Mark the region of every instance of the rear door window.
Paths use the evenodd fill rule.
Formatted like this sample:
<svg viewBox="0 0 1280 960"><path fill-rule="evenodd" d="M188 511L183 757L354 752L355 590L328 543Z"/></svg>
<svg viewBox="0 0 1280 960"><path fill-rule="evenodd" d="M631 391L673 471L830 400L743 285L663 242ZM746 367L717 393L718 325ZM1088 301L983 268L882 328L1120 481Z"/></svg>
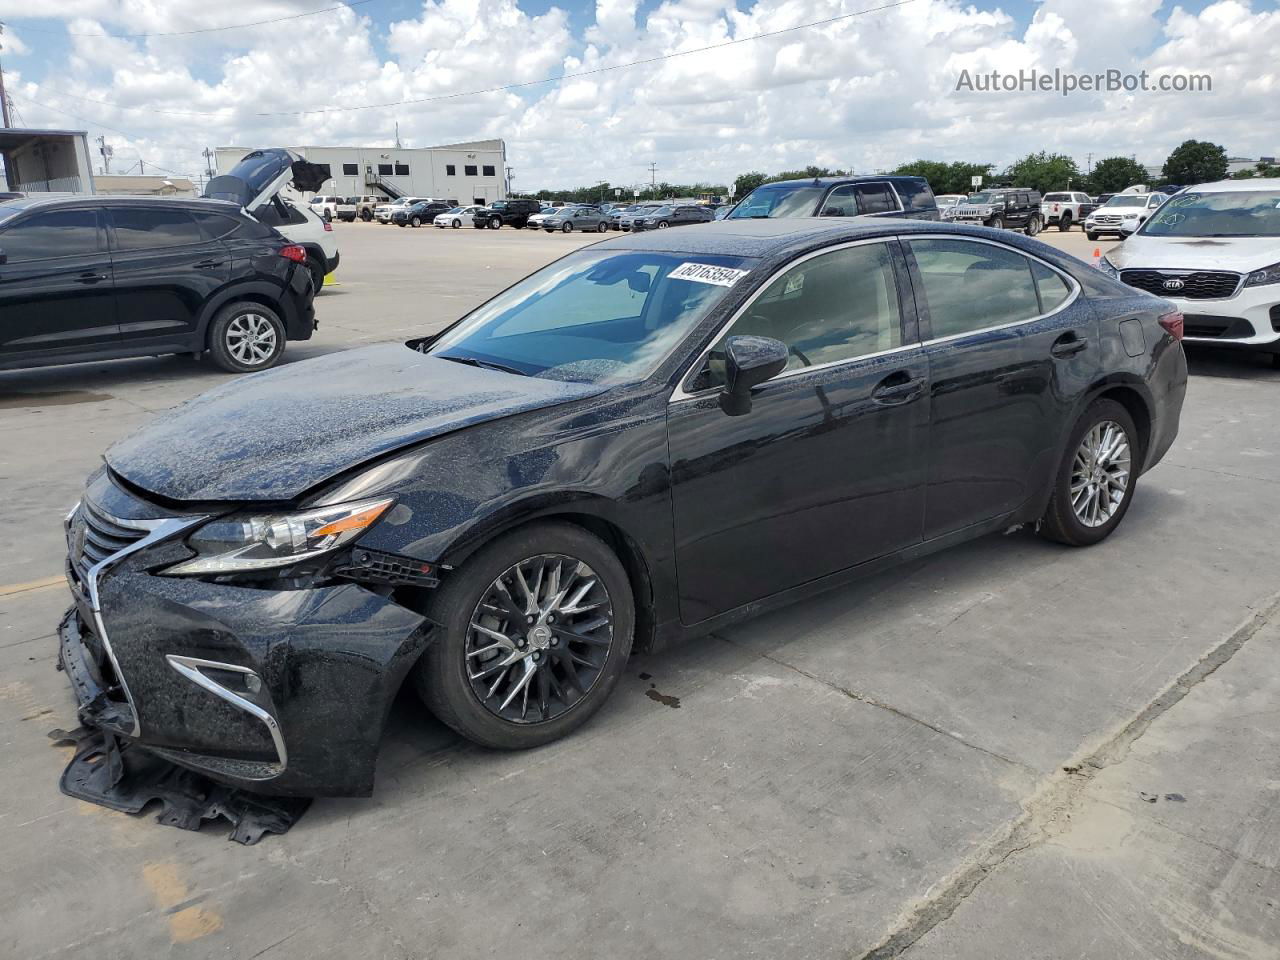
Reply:
<svg viewBox="0 0 1280 960"><path fill-rule="evenodd" d="M0 246L10 263L16 263L64 257L79 256L101 252L102 248L97 210L92 207L39 213L19 222L0 232Z"/></svg>
<svg viewBox="0 0 1280 960"><path fill-rule="evenodd" d="M888 185L883 183L855 184L854 191L858 201L859 212L863 214L871 214L895 211L899 209L894 194Z"/></svg>
<svg viewBox="0 0 1280 960"><path fill-rule="evenodd" d="M929 239L909 241L916 261L931 324L931 337L935 339L955 336L1034 318L1042 313L1031 260L1005 247L965 240Z"/></svg>
<svg viewBox="0 0 1280 960"><path fill-rule="evenodd" d="M121 250L136 250L187 245L203 242L204 237L192 214L182 209L167 209L160 207L114 207L109 210L109 217L114 228L116 247Z"/></svg>

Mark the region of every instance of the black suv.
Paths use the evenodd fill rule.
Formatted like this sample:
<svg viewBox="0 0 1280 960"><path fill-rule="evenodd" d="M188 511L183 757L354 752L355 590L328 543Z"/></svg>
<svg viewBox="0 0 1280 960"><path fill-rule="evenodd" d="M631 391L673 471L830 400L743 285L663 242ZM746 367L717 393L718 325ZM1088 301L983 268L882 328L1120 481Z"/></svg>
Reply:
<svg viewBox="0 0 1280 960"><path fill-rule="evenodd" d="M520 229L526 227L529 217L542 211L540 201L529 199L518 199L496 200L488 206L486 216L477 215L472 222L478 228L488 227L495 228L505 225Z"/></svg>
<svg viewBox="0 0 1280 960"><path fill-rule="evenodd" d="M754 219L792 217L888 216L932 220L941 219L935 199L927 181L922 177L899 176L844 176L785 181L764 184L754 190L735 206L725 219Z"/></svg>
<svg viewBox="0 0 1280 960"><path fill-rule="evenodd" d="M658 207L634 218L632 222L632 228L635 232L685 225L711 222L715 218L709 207L692 204L681 204Z"/></svg>
<svg viewBox="0 0 1280 960"><path fill-rule="evenodd" d="M993 188L971 195L966 202L957 205L950 220L955 223L980 224L998 229L1007 228L1020 229L1030 236L1037 235L1044 226L1041 208L1042 196L1036 189L1009 187L1005 188Z"/></svg>
<svg viewBox="0 0 1280 960"><path fill-rule="evenodd" d="M452 209L458 205L445 201L420 201L405 207L394 210L391 215L390 222L400 227L411 226L416 228L424 224L432 224L437 216Z"/></svg>
<svg viewBox="0 0 1280 960"><path fill-rule="evenodd" d="M190 200L87 196L67 198L23 198L0 205L0 369L172 353L209 353L219 366L233 372L258 371L275 365L289 340L309 340L314 328L313 284L304 249L246 214L237 204L207 199Z"/></svg>

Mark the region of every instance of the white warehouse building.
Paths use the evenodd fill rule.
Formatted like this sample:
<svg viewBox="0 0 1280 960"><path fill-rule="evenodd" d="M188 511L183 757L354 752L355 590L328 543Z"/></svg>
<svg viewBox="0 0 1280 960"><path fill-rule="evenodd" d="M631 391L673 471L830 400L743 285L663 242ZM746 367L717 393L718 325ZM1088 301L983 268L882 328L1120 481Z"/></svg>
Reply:
<svg viewBox="0 0 1280 960"><path fill-rule="evenodd" d="M328 166L331 176L318 193L344 196L382 195L391 198L410 196L455 200L462 204L484 204L507 197L505 177L506 154L504 140L493 139L420 148L374 147L306 146L287 147L311 163ZM225 174L255 147L216 147L215 160L218 175Z"/></svg>

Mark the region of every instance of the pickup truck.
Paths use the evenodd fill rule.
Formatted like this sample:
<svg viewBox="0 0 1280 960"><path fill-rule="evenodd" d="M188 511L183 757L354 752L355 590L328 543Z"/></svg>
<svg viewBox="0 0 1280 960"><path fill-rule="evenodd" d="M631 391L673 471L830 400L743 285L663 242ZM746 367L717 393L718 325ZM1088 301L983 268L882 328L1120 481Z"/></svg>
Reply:
<svg viewBox="0 0 1280 960"><path fill-rule="evenodd" d="M1060 232L1068 231L1074 224L1082 224L1088 216L1097 206L1088 195L1082 192L1052 192L1044 195L1041 204L1042 219L1045 226L1056 226Z"/></svg>

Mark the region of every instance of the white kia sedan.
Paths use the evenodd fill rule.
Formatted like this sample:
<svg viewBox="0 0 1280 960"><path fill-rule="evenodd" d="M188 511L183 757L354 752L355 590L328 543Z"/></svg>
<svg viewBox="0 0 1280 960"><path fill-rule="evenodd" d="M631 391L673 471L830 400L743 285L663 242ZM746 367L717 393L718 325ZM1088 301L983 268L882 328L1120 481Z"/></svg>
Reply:
<svg viewBox="0 0 1280 960"><path fill-rule="evenodd" d="M1169 200L1123 243L1100 260L1100 268L1125 283L1174 302L1185 317L1185 340L1261 351L1271 354L1273 364L1280 368L1280 179L1253 179L1224 181L1189 187Z"/></svg>

